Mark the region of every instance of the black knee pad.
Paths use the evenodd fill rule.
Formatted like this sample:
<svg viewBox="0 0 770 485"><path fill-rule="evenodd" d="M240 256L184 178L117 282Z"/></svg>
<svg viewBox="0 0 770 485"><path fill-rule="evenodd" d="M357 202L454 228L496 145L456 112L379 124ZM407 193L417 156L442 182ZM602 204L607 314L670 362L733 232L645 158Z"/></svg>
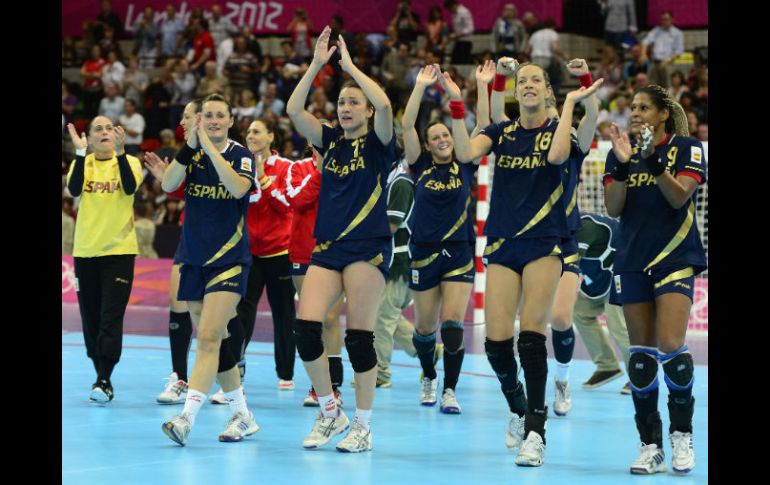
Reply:
<svg viewBox="0 0 770 485"><path fill-rule="evenodd" d="M352 366L356 373L363 373L368 371L375 367L377 363L377 358L375 349L373 344L374 340L374 333L371 331L346 329L345 343Z"/></svg>
<svg viewBox="0 0 770 485"><path fill-rule="evenodd" d="M447 320L441 323L441 335L444 346L444 351L450 354L454 354L464 349L463 330L463 325L459 321Z"/></svg>
<svg viewBox="0 0 770 485"><path fill-rule="evenodd" d="M522 331L519 336L518 343L518 347L521 364L527 379L537 379L547 375L547 359L546 336L539 333L530 331Z"/></svg>
<svg viewBox="0 0 770 485"><path fill-rule="evenodd" d="M513 347L513 338L502 341L493 341L486 338L485 345L485 350L489 363L500 381L510 379L513 384L509 385L512 389L515 384L518 370Z"/></svg>
<svg viewBox="0 0 770 485"><path fill-rule="evenodd" d="M232 345L231 338L229 337L221 341L220 345L219 354L219 358L218 373L227 371L231 369L237 365L237 361L234 356L233 351L231 347Z"/></svg>
<svg viewBox="0 0 770 485"><path fill-rule="evenodd" d="M293 328L297 351L301 359L305 362L309 362L314 361L323 355L324 349L322 338L322 324L321 322L296 319Z"/></svg>
<svg viewBox="0 0 770 485"><path fill-rule="evenodd" d="M658 364L656 356L653 355L649 349L637 347L629 347L630 354L628 368L628 372L632 390L643 395L658 388L659 384L657 375L658 373Z"/></svg>
<svg viewBox="0 0 770 485"><path fill-rule="evenodd" d="M682 351L673 357L663 361L664 378L667 385L670 389L682 391L692 388L694 380L694 362L691 354L686 351Z"/></svg>

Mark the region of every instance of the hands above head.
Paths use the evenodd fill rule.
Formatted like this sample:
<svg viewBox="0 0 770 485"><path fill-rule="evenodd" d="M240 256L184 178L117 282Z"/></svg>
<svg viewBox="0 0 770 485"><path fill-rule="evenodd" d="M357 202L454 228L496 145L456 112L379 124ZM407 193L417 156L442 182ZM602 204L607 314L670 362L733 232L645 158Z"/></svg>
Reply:
<svg viewBox="0 0 770 485"><path fill-rule="evenodd" d="M72 123L68 123L67 127L71 138L71 140L76 149L87 149L88 145L87 138L85 132L78 136L77 131Z"/></svg>
<svg viewBox="0 0 770 485"><path fill-rule="evenodd" d="M415 86L426 88L434 84L438 81L439 72L434 65L428 65L420 69L416 78Z"/></svg>
<svg viewBox="0 0 770 485"><path fill-rule="evenodd" d="M440 68L438 64L433 64L438 73L438 81L449 97L451 101L462 101L462 94L460 89L457 85L451 78L448 72L441 72Z"/></svg>
<svg viewBox="0 0 770 485"><path fill-rule="evenodd" d="M572 75L577 76L582 76L590 73L587 63L584 59L577 58L570 61L566 64L567 69Z"/></svg>
<svg viewBox="0 0 770 485"><path fill-rule="evenodd" d="M488 60L482 65L477 66L476 71L476 77L477 83L488 84L492 82L497 72L495 64L492 60Z"/></svg>
<svg viewBox="0 0 770 485"><path fill-rule="evenodd" d="M317 39L313 58L312 62L321 65L323 65L327 63L334 52L338 47L333 45L330 49L328 45L331 33L331 28L327 25Z"/></svg>
<svg viewBox="0 0 770 485"><path fill-rule="evenodd" d="M594 94L599 87L600 87L604 80L602 77L593 83L590 87L580 87L579 89L569 92L566 97L566 101L572 101L573 103L577 103L585 99Z"/></svg>
<svg viewBox="0 0 770 485"><path fill-rule="evenodd" d="M496 73L502 75L509 76L514 75L518 67L518 62L516 59L509 57L501 57L497 62L496 69Z"/></svg>
<svg viewBox="0 0 770 485"><path fill-rule="evenodd" d="M350 55L343 37L340 35L337 41L337 46L341 55L339 63L344 72L349 72L356 67Z"/></svg>

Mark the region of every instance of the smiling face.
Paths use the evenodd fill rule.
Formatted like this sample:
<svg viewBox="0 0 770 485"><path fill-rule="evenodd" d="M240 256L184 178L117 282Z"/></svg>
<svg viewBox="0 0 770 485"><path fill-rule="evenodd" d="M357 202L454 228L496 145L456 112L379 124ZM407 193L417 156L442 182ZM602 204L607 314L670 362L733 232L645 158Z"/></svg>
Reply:
<svg viewBox="0 0 770 485"><path fill-rule="evenodd" d="M655 132L660 125L664 124L669 116L669 111L665 109L659 109L653 102L649 94L642 92L635 94L630 108L631 110L631 116L629 130L631 134L639 134L643 123L650 125Z"/></svg>
<svg viewBox="0 0 770 485"><path fill-rule="evenodd" d="M454 146L453 138L447 126L442 123L438 123L428 128L426 134L426 144L429 151L435 160L442 162L447 162L451 159Z"/></svg>
<svg viewBox="0 0 770 485"><path fill-rule="evenodd" d="M337 111L340 124L344 131L351 132L356 131L367 124L369 119L373 116L374 110L369 106L366 98L360 88L354 87L346 87L340 93L337 105Z"/></svg>
<svg viewBox="0 0 770 485"><path fill-rule="evenodd" d="M247 131L246 138L247 145L250 151L254 153L260 153L270 148L274 140L274 133L269 132L263 121L258 120L251 123Z"/></svg>
<svg viewBox="0 0 770 485"><path fill-rule="evenodd" d="M547 83L544 70L540 66L534 65L526 65L517 70L516 77L516 97L521 107L530 110L535 110L541 108L545 108L545 102L548 97L552 96L552 90Z"/></svg>
<svg viewBox="0 0 770 485"><path fill-rule="evenodd" d="M208 101L203 104L201 114L201 122L204 129L213 143L218 144L226 140L229 128L233 126L234 120L230 113L228 105L222 101Z"/></svg>

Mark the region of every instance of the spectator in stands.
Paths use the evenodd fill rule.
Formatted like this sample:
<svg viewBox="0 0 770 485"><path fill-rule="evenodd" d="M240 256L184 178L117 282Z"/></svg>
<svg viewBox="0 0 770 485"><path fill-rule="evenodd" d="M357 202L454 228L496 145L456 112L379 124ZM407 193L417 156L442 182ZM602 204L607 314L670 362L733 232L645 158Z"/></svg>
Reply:
<svg viewBox="0 0 770 485"><path fill-rule="evenodd" d="M179 206L179 200L168 196L163 202L161 210L160 224L177 225L181 225L180 219L181 213Z"/></svg>
<svg viewBox="0 0 770 485"><path fill-rule="evenodd" d="M128 67L123 77L121 88L125 98L134 100L137 106L144 107L144 94L149 84L149 78L145 72L140 69L140 64L138 56L132 54L128 59Z"/></svg>
<svg viewBox="0 0 770 485"><path fill-rule="evenodd" d="M117 52L114 50L109 50L107 56L107 64L102 69L102 83L105 85L112 83L121 87L126 70L126 68L123 63L119 60Z"/></svg>
<svg viewBox="0 0 770 485"><path fill-rule="evenodd" d="M615 100L616 106L610 110L609 117L609 121L618 125L623 132L629 131L630 125L631 110L628 107L628 99L624 96L618 96Z"/></svg>
<svg viewBox="0 0 770 485"><path fill-rule="evenodd" d="M708 140L708 123L704 122L702 122L698 124L697 129L697 137L700 141L705 142L709 141Z"/></svg>
<svg viewBox="0 0 770 485"><path fill-rule="evenodd" d="M242 90L252 88L254 79L254 75L258 69L257 59L252 53L247 50L247 42L246 38L242 36L238 36L235 40L235 45L233 53L227 59L224 68L223 74L229 81L235 95L239 95Z"/></svg>
<svg viewBox="0 0 770 485"><path fill-rule="evenodd" d="M209 61L205 63L205 75L199 81L195 93L195 97L202 99L211 94L215 93L224 94L226 88L229 84L228 78L217 74L217 63L214 61Z"/></svg>
<svg viewBox="0 0 770 485"><path fill-rule="evenodd" d="M239 33L239 30L228 17L222 17L222 10L220 4L214 4L211 8L211 15L208 21L208 29L214 43L214 50L227 38L231 35L235 35Z"/></svg>
<svg viewBox="0 0 770 485"><path fill-rule="evenodd" d="M651 64L641 44L636 44L629 49L631 59L625 64L623 72L623 79L633 79L639 73L646 73L649 71Z"/></svg>
<svg viewBox="0 0 770 485"><path fill-rule="evenodd" d="M464 6L458 3L457 0L444 0L444 6L452 15L452 32L449 37L449 41L455 41L451 59L451 64L471 64L473 61L471 56L472 48L471 36L474 32L474 22L471 12Z"/></svg>
<svg viewBox="0 0 770 485"><path fill-rule="evenodd" d="M263 57L256 74L258 88L258 92L264 93L269 83L277 83L281 78L281 72L278 68L272 55L266 54Z"/></svg>
<svg viewBox="0 0 770 485"><path fill-rule="evenodd" d="M669 88L668 87L669 96L676 101L679 102L681 97L684 92L688 92L690 90L685 81L684 74L680 71L674 71L671 75L671 82Z"/></svg>
<svg viewBox="0 0 770 485"><path fill-rule="evenodd" d="M279 98L276 84L271 83L267 85L265 93L260 100L256 107L255 119L263 117L266 111L269 111L280 117L284 115L285 102Z"/></svg>
<svg viewBox="0 0 770 485"><path fill-rule="evenodd" d="M160 131L160 140L161 146L153 151L154 154L161 159L171 161L177 152L177 148L175 145L175 134L173 130L169 128L166 128ZM147 180L146 184L150 184L154 179L153 173L149 172L146 176Z"/></svg>
<svg viewBox="0 0 770 485"><path fill-rule="evenodd" d="M149 218L152 214L152 202L148 201L137 202L134 206L134 222L139 252L137 256L141 258L157 259L158 255L153 246L156 230L156 225Z"/></svg>
<svg viewBox="0 0 770 485"><path fill-rule="evenodd" d="M409 43L399 43L396 48L385 55L381 68L381 75L385 83L385 88L386 92L395 105L401 104L402 96L406 93L407 85L406 74L414 62L415 58L409 54L410 48Z"/></svg>
<svg viewBox="0 0 770 485"><path fill-rule="evenodd" d="M682 31L673 26L671 11L664 11L660 17L660 26L656 27L649 32L642 42L643 46L647 47L650 51L648 55L652 60L652 67L649 72L651 83L660 85L667 89L669 78L669 65L680 55L684 52L684 37Z"/></svg>
<svg viewBox="0 0 770 485"><path fill-rule="evenodd" d="M192 71L200 76L204 74L204 69L205 62L212 60L216 61L216 50L213 39L208 30L208 22L204 19L194 19L191 24L191 29L194 37L192 46L193 48L193 56L192 63L190 67ZM173 124L176 124L177 117Z"/></svg>
<svg viewBox="0 0 770 485"><path fill-rule="evenodd" d="M182 15L176 12L176 6L172 3L168 3L164 13L160 20L159 27L161 38L161 45L160 54L165 58L176 56L181 45L181 39L184 29L184 25Z"/></svg>
<svg viewBox="0 0 770 485"><path fill-rule="evenodd" d="M286 138L281 145L281 151L280 156L287 159L296 160L299 158L300 153L296 150L294 142L291 138Z"/></svg>
<svg viewBox="0 0 770 485"><path fill-rule="evenodd" d="M526 11L522 17L522 23L524 24L527 35L530 36L539 29L540 25L538 20L534 13L530 11Z"/></svg>
<svg viewBox="0 0 770 485"><path fill-rule="evenodd" d="M524 49L527 39L527 34L524 24L517 17L517 10L515 4L509 3L504 5L502 14L494 23L492 29L492 50L496 55L495 60L501 57L505 57L518 58L520 52Z"/></svg>
<svg viewBox="0 0 770 485"><path fill-rule="evenodd" d="M113 83L105 84L105 97L100 101L98 115L107 117L113 124L117 124L120 117L124 112L124 105L125 99L121 96L118 93L117 85Z"/></svg>
<svg viewBox="0 0 770 485"><path fill-rule="evenodd" d="M610 138L611 130L611 124L608 120L597 124L597 135L599 141L611 141L611 136Z"/></svg>
<svg viewBox="0 0 770 485"><path fill-rule="evenodd" d="M123 57L122 49L115 35L115 29L111 26L106 26L104 30L104 36L98 44L102 47L102 52L108 53L111 51L115 51L118 59L122 61Z"/></svg>
<svg viewBox="0 0 770 485"><path fill-rule="evenodd" d="M81 77L84 78L83 87L84 113L87 118L92 118L96 115L103 92L103 86L101 78L101 73L103 68L108 62L103 58L101 49L98 45L94 45L91 49L91 58L85 61L81 67L80 72Z"/></svg>
<svg viewBox="0 0 770 485"><path fill-rule="evenodd" d="M708 108L708 68L704 66L698 68L697 75L692 91L694 94L694 101L704 115L707 114Z"/></svg>
<svg viewBox="0 0 770 485"><path fill-rule="evenodd" d="M145 92L144 101L146 126L145 135L149 138L157 138L161 130L169 126L169 113L171 97L170 87L173 79L171 67L165 66L162 70L160 76L153 79L151 84L149 84Z"/></svg>
<svg viewBox="0 0 770 485"><path fill-rule="evenodd" d="M629 33L633 34L637 32L637 26L635 8L633 0L597 0L601 6L602 13L605 17L604 32L604 38L605 42L613 47L619 55L623 54L624 50L622 45L626 34Z"/></svg>
<svg viewBox="0 0 770 485"><path fill-rule="evenodd" d="M140 151L140 146L143 141L143 134L145 127L145 121L143 116L137 112L135 100L127 99L124 102L124 113L119 118L119 125L123 127L126 133L125 142L125 151L130 155L137 156Z"/></svg>
<svg viewBox="0 0 770 485"><path fill-rule="evenodd" d="M62 255L71 255L73 247L75 222L73 217L70 214L72 203L72 199L68 197L62 197ZM69 205L70 210L66 209Z"/></svg>
<svg viewBox="0 0 770 485"><path fill-rule="evenodd" d="M333 118L335 111L335 107L328 99L323 88L316 88L311 95L310 102L305 110L312 113L320 119L328 119Z"/></svg>
<svg viewBox="0 0 770 485"><path fill-rule="evenodd" d="M651 84L649 77L646 73L640 73L642 72L636 74L634 81L633 89L635 92L642 88L646 87L647 85Z"/></svg>
<svg viewBox="0 0 770 485"><path fill-rule="evenodd" d="M439 6L434 6L430 8L425 28L426 38L425 50L435 52L443 63L444 53L449 34L449 28L443 17L443 14Z"/></svg>
<svg viewBox="0 0 770 485"><path fill-rule="evenodd" d="M291 43L294 51L305 61L311 56L312 52L311 35L312 37L313 26L312 22L308 17L307 11L301 7L297 7L294 12L294 16L287 27L287 30L291 38Z"/></svg>
<svg viewBox="0 0 770 485"><path fill-rule="evenodd" d="M401 43L408 43L412 44L416 42L420 29L420 19L418 14L414 12L411 6L411 0L400 0L396 13L390 21L388 28L395 32L397 41Z"/></svg>
<svg viewBox="0 0 770 485"><path fill-rule="evenodd" d="M246 39L247 43L247 51L252 53L257 60L258 65L262 63L263 54L262 51L261 46L250 26L245 24L241 28L240 35Z"/></svg>
<svg viewBox="0 0 770 485"><path fill-rule="evenodd" d="M116 38L120 38L123 32L123 27L122 22L116 13L112 12L111 0L100 0L100 7L101 11L94 22L92 27L93 39L95 43L99 43L104 37L106 27L112 27L115 37Z"/></svg>
<svg viewBox="0 0 770 485"><path fill-rule="evenodd" d="M690 111L686 113L688 126L689 135L693 137L697 137L699 120L698 116L694 111Z"/></svg>
<svg viewBox="0 0 770 485"><path fill-rule="evenodd" d="M566 56L561 51L558 44L558 34L555 30L555 24L554 20L549 18L543 22L543 27L532 34L527 43L526 51L532 62L541 66L549 75L552 89L555 94L559 92L561 76L561 69L560 62L566 60Z"/></svg>
<svg viewBox="0 0 770 485"><path fill-rule="evenodd" d="M82 64L82 60L77 48L73 36L64 36L62 39L62 68L68 68L77 67Z"/></svg>
<svg viewBox="0 0 770 485"><path fill-rule="evenodd" d="M175 126L181 118L185 106L194 98L196 86L195 76L190 71L188 60L183 58L178 61L174 72L172 76L171 92L171 99L168 126Z"/></svg>
<svg viewBox="0 0 770 485"><path fill-rule="evenodd" d="M74 117L76 106L78 101L76 96L70 92L68 84L66 80L62 79L62 112L65 118L65 123L70 123L74 121Z"/></svg>
<svg viewBox="0 0 770 485"><path fill-rule="evenodd" d="M136 20L133 27L135 44L133 53L137 54L140 60L141 66L146 69L154 67L158 56L159 40L159 30L154 21L154 8L150 5L146 5L143 12Z"/></svg>
<svg viewBox="0 0 770 485"><path fill-rule="evenodd" d="M288 99L302 76L307 69L308 65L303 57L299 56L294 50L291 42L283 41L280 45L284 55L282 62L283 64L281 69L280 96L284 100Z"/></svg>
<svg viewBox="0 0 770 485"><path fill-rule="evenodd" d="M594 79L604 78L604 82L598 90L596 95L599 100L606 103L611 97L622 81L623 77L623 67L616 51L611 45L605 44L602 57L597 67L592 74Z"/></svg>
<svg viewBox="0 0 770 485"><path fill-rule="evenodd" d="M243 126L247 128L250 123L257 118L257 105L253 91L249 89L243 89L238 96L234 96L235 102L231 112L235 120L235 124L240 131Z"/></svg>

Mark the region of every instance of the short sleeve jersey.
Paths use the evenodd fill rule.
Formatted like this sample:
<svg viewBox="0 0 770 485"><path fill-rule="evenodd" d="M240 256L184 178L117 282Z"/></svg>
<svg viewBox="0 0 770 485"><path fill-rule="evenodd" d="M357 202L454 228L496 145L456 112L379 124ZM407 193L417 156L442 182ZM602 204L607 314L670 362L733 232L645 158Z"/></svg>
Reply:
<svg viewBox="0 0 770 485"><path fill-rule="evenodd" d="M255 168L251 152L237 142L228 139L227 147L220 153L239 175L248 179L251 184L246 194L240 199L235 199L221 181L209 157L199 148L187 170L185 194L185 216L181 240L177 255L179 262L192 265L216 267L251 263L247 230L245 226L249 200L248 192L254 189Z"/></svg>
<svg viewBox="0 0 770 485"><path fill-rule="evenodd" d="M519 238L530 238L554 236L564 238L569 235L566 218L566 207L563 182L566 163L559 165L548 163L547 158L558 122L554 119L547 119L542 126L531 129L522 128L517 121L509 121L490 125L479 133L492 141L491 151L496 154L489 214L485 228L485 234L490 237ZM573 139L570 156L579 149Z"/></svg>
<svg viewBox="0 0 770 485"><path fill-rule="evenodd" d="M644 161L640 159L639 147L634 145L630 163L625 204L620 217L620 234L615 265L615 272L642 271L682 264L693 265L700 273L707 265L705 253L698 233L695 209L696 190L691 200L678 209L672 208L657 185L656 179L650 172ZM690 176L702 184L706 182L707 165L702 145L696 138L670 134L655 150L655 154L668 162L667 169L673 176L684 175ZM605 166L605 185L613 180L611 175L619 162L614 153L609 151Z"/></svg>
<svg viewBox="0 0 770 485"><path fill-rule="evenodd" d="M576 233L580 253L579 268L583 277L580 287L580 292L589 298L595 299L602 298L610 292L612 285L612 271L619 231L619 221L610 217L591 213L581 214L581 226Z"/></svg>
<svg viewBox="0 0 770 485"><path fill-rule="evenodd" d="M588 153L583 153L579 147L576 130L573 127L571 135L571 142L573 146L578 148L572 150L568 159L565 163L566 167L565 172L565 178L563 182L564 188L564 199L566 206L567 225L571 235L580 228L581 222L581 216L578 201L578 189L583 163Z"/></svg>
<svg viewBox="0 0 770 485"><path fill-rule="evenodd" d="M342 130L323 126L323 146L318 149L324 159L317 217L314 230L314 235L319 243L344 239L349 240L391 237L386 214L386 199L384 191L391 165L395 159L395 135L386 146L379 139L373 129L357 139L345 139Z"/></svg>
<svg viewBox="0 0 770 485"><path fill-rule="evenodd" d="M456 159L446 164L436 164L429 154L423 153L412 166L413 178L415 185L415 205L412 223L412 240L417 243L437 243L447 241L475 241L475 233L472 226L471 207L471 188L478 165L471 163L459 163Z"/></svg>

